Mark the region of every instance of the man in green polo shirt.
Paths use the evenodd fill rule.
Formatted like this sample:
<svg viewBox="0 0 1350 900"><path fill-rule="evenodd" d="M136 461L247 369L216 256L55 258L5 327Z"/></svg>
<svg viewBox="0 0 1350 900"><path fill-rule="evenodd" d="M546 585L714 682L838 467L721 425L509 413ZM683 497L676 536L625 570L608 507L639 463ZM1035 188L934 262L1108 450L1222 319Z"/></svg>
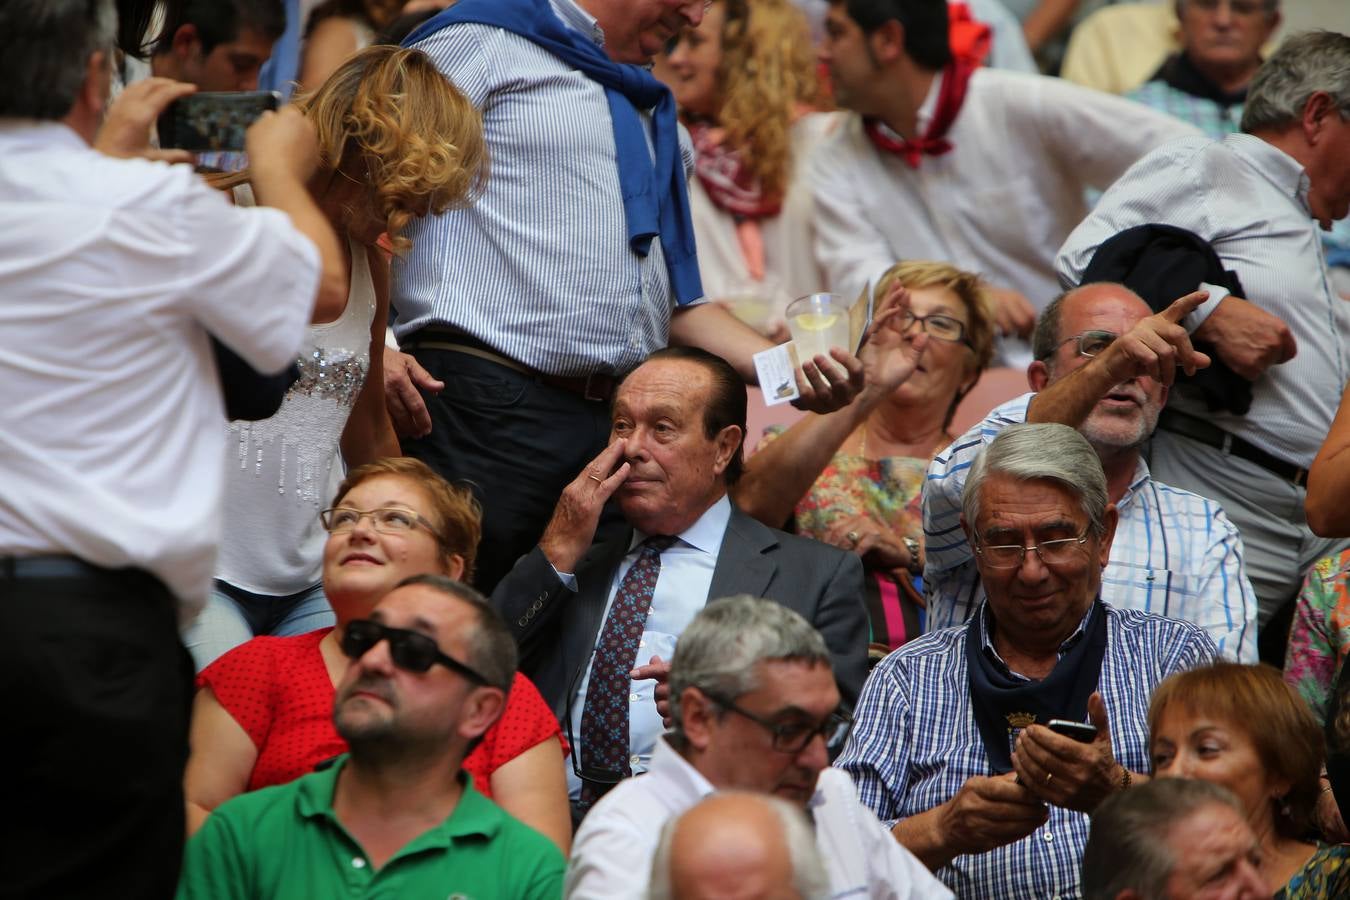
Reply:
<svg viewBox="0 0 1350 900"><path fill-rule="evenodd" d="M208 898L392 897L479 900L554 900L561 897L564 860L551 841L517 821L476 791L459 767L470 746L499 716L517 664L514 640L496 613L471 588L438 576L418 576L405 581L381 601L368 619L347 623L340 646L351 662L336 692L335 725L351 751L327 768L287 784L240 795L217 809L188 844L178 896L181 900Z"/></svg>

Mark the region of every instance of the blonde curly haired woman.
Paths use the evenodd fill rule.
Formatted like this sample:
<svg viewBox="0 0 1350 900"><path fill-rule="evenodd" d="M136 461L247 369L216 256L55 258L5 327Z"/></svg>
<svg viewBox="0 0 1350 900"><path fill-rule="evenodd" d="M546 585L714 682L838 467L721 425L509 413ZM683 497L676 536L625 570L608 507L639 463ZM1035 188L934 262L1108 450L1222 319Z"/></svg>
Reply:
<svg viewBox="0 0 1350 900"><path fill-rule="evenodd" d="M381 357L388 306L388 262L376 243L386 234L395 254L411 246L402 231L412 219L467 203L484 184L487 161L479 114L422 52L378 45L362 51L341 66L318 90L295 101L317 129L320 162L308 188L346 246L350 289L346 305L337 319L313 323L299 362L301 374L274 416L259 422L230 422L233 458L226 492L225 527L212 598L184 637L199 670L226 651L258 634L294 635L333 625L333 615L320 585L324 533L318 513L347 468L400 452L383 404ZM218 187L233 188L237 203L252 203L247 171L215 180Z"/></svg>
<svg viewBox="0 0 1350 900"><path fill-rule="evenodd" d="M689 192L705 293L728 304L750 324L768 334L782 325L782 309L796 296L827 289L815 261L811 240L812 198L800 164L835 125L835 116L812 111L823 103L807 20L791 0L713 0L699 26L681 33L655 72L671 88L696 148L696 175Z"/></svg>

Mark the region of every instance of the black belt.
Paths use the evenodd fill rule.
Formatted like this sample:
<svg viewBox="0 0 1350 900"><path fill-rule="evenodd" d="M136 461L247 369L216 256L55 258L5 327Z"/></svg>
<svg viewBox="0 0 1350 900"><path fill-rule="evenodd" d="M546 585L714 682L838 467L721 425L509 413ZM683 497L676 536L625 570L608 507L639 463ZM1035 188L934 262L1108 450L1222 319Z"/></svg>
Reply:
<svg viewBox="0 0 1350 900"><path fill-rule="evenodd" d="M619 379L612 374L598 373L587 376L557 376L539 372L501 354L483 341L462 332L440 328L425 328L419 330L409 337L404 346L408 349L420 348L465 353L493 362L534 378L540 382L580 396L586 400L596 402L608 402L616 389Z"/></svg>
<svg viewBox="0 0 1350 900"><path fill-rule="evenodd" d="M158 581L151 573L139 568L108 569L91 564L72 556L58 555L25 557L0 557L0 580L35 579L70 580L74 579L97 580Z"/></svg>
<svg viewBox="0 0 1350 900"><path fill-rule="evenodd" d="M1297 486L1305 486L1307 479L1307 469L1281 459L1216 426L1191 416L1165 409L1159 416L1157 428L1183 436L1255 464Z"/></svg>

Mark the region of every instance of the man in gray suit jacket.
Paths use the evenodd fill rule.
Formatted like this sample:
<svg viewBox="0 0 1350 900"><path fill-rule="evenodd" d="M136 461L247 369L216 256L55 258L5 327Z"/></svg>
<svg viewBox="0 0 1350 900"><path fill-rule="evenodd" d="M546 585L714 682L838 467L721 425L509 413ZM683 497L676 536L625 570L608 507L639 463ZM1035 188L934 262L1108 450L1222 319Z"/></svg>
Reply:
<svg viewBox="0 0 1350 900"><path fill-rule="evenodd" d="M667 663L678 635L708 600L737 593L765 597L797 611L823 634L845 706L853 706L866 674L867 627L861 566L856 556L808 539L772 530L736 510L726 493L739 474L746 417L744 385L724 360L696 348L669 348L653 355L625 379L614 399L610 445L565 489L539 544L500 582L492 598L520 642L522 671L534 681L568 731L574 762L569 780L571 795L585 806L621 778L644 770L663 725L655 701L664 699ZM629 527L615 539L592 544L602 508L613 495Z"/></svg>

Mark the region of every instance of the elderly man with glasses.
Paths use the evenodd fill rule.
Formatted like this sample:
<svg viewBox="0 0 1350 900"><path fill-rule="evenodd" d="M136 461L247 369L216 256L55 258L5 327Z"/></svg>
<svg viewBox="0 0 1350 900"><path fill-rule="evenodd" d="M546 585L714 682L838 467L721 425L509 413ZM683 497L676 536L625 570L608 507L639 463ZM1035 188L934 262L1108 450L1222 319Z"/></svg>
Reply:
<svg viewBox="0 0 1350 900"><path fill-rule="evenodd" d="M1031 392L1002 405L936 457L930 465L923 501L927 553L925 575L929 630L966 622L985 595L974 553L959 524L961 498L973 458L1009 425L1022 422L1055 422L1077 428L1095 450L1105 472L1108 498L1118 511L1119 525L1102 578L1101 597L1117 608L1159 613L1203 626L1226 656L1245 662L1256 661L1258 604L1244 568L1242 538L1216 502L1152 479L1141 450L1152 435L1176 372L1206 367L1209 358L1194 350L1180 321L1207 297L1202 292L1186 296L1156 315L1140 297L1121 285L1100 283L1077 288L1052 301L1039 320L1033 339L1034 360L1027 370Z"/></svg>
<svg viewBox="0 0 1350 900"><path fill-rule="evenodd" d="M240 898L338 897L343 896L558 898L561 888L563 857L547 838L512 818L476 791L461 765L470 748L500 716L517 665L514 639L495 611L471 588L441 576L425 575L408 578L382 600L367 619L346 623L340 647L351 662L337 690L333 722L350 751L331 764L289 783L240 795L217 808L188 844L178 898Z"/></svg>
<svg viewBox="0 0 1350 900"><path fill-rule="evenodd" d="M815 839L828 873L832 897L948 898L951 894L861 806L848 776L829 767L829 755L842 747L852 721L842 708L825 641L803 617L775 602L743 595L710 602L688 625L676 645L669 676L672 730L659 741L646 774L623 782L601 800L583 822L574 842L565 893L571 899L615 900L647 897L647 875L665 823L716 791L732 790L771 794L805 809L815 822Z"/></svg>
<svg viewBox="0 0 1350 900"><path fill-rule="evenodd" d="M972 546L986 597L966 624L929 633L888 656L873 671L860 698L853 732L836 765L852 774L864 802L918 858L935 870L959 897L1007 900L1078 896L1079 862L1088 833L1088 816L1103 799L1144 779L1150 768L1147 719L1148 700L1155 686L1169 674L1212 660L1215 642L1197 625L1103 602L1100 592L1118 521L1098 454L1081 434L1063 424L1010 424L974 459L963 491L960 524Z"/></svg>

